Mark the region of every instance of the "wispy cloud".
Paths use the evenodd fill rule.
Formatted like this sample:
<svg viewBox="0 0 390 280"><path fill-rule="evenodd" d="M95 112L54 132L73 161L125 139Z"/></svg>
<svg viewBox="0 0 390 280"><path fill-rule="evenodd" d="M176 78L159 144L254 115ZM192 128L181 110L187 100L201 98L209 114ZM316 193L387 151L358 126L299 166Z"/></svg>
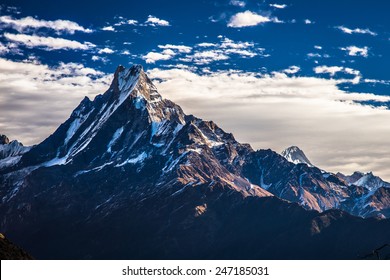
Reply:
<svg viewBox="0 0 390 280"><path fill-rule="evenodd" d="M232 55L236 55L242 58L248 58L263 55L265 49L256 47L254 43L252 42L234 41L226 37L220 36L221 41L218 43L203 42L196 45L196 49L193 54L192 54L180 59L182 61L188 62L192 62L199 65L209 64L213 62L226 60L230 59Z"/></svg>
<svg viewBox="0 0 390 280"><path fill-rule="evenodd" d="M347 51L348 55L353 56L359 56L368 57L368 50L369 50L367 46L363 47L351 46L347 46L349 47L343 47L339 49L346 51Z"/></svg>
<svg viewBox="0 0 390 280"><path fill-rule="evenodd" d="M116 31L114 27L112 26L104 26L106 27L102 27L101 30L106 31L110 31L115 32Z"/></svg>
<svg viewBox="0 0 390 280"><path fill-rule="evenodd" d="M150 15L149 15L145 23L148 25L153 26L170 26L170 23L166 20L160 19L154 16Z"/></svg>
<svg viewBox="0 0 390 280"><path fill-rule="evenodd" d="M291 66L288 68L281 71L282 72L288 74L295 74L297 73L302 69L298 66L292 65L294 66Z"/></svg>
<svg viewBox="0 0 390 280"><path fill-rule="evenodd" d="M205 51L201 51L197 52L191 56L187 56L187 60L189 58L196 64L208 64L214 61L228 60L230 58L221 50L207 50Z"/></svg>
<svg viewBox="0 0 390 280"><path fill-rule="evenodd" d="M306 25L314 24L315 22L309 19L305 19L304 22Z"/></svg>
<svg viewBox="0 0 390 280"><path fill-rule="evenodd" d="M204 42L202 43L197 44L197 46L202 47L214 47L218 44L206 42Z"/></svg>
<svg viewBox="0 0 390 280"><path fill-rule="evenodd" d="M158 45L159 48L164 49L173 49L178 51L182 53L190 53L192 49L193 48L188 46L182 45L177 45L167 44L165 45Z"/></svg>
<svg viewBox="0 0 390 280"><path fill-rule="evenodd" d="M96 56L98 55L94 55L91 57L92 61L100 61L104 63L107 63L109 61L106 57Z"/></svg>
<svg viewBox="0 0 390 280"><path fill-rule="evenodd" d="M349 34L366 34L374 36L377 36L377 33L374 32L367 28L366 29L356 28L354 29L348 28L344 26L336 26L335 28L340 30L344 33Z"/></svg>
<svg viewBox="0 0 390 280"><path fill-rule="evenodd" d="M230 0L229 4L235 6L240 7L244 7L246 6L246 2L244 1L234 0Z"/></svg>
<svg viewBox="0 0 390 280"><path fill-rule="evenodd" d="M287 5L285 4L269 4L270 7L273 7L279 9L283 9L287 7Z"/></svg>
<svg viewBox="0 0 390 280"><path fill-rule="evenodd" d="M59 33L66 33L73 34L77 31L87 33L93 32L93 30L81 26L77 23L72 21L59 19L60 20L51 21L36 19L30 16L18 19L14 18L10 16L0 16L0 24L4 26L8 26L20 32L24 32L25 30L32 29L38 29L45 28L54 30Z"/></svg>
<svg viewBox="0 0 390 280"><path fill-rule="evenodd" d="M4 54L9 52L9 49L4 44L0 42L0 54Z"/></svg>
<svg viewBox="0 0 390 280"><path fill-rule="evenodd" d="M42 47L47 50L71 49L76 50L87 50L96 47L93 43L87 42L82 43L74 40L62 39L64 38L44 37L35 35L17 34L5 33L4 36L7 40L16 42L24 45L30 48L38 47Z"/></svg>
<svg viewBox="0 0 390 280"><path fill-rule="evenodd" d="M154 50L141 57L148 63L156 63L156 61L166 61L174 58L182 62L190 62L199 65L209 64L213 62L226 60L230 59L232 55L236 55L245 58L263 55L265 49L256 47L253 42L234 41L228 38L220 36L221 41L218 43L203 42L195 45L193 47L182 45L167 44L163 45L158 45L158 47L164 51L158 52Z"/></svg>
<svg viewBox="0 0 390 280"><path fill-rule="evenodd" d="M351 79L338 79L339 84L340 83L346 83L359 84L361 81L362 76L360 71L358 70L347 67L335 66L331 66L321 65L323 66L318 66L313 69L316 74L328 74L332 77L333 77L338 73L343 73L348 75L352 75L354 77Z"/></svg>
<svg viewBox="0 0 390 280"><path fill-rule="evenodd" d="M137 25L138 23L138 21L136 20L130 19L126 21L127 24L132 25Z"/></svg>
<svg viewBox="0 0 390 280"><path fill-rule="evenodd" d="M255 26L266 23L270 22L279 23L283 23L278 18L274 17L265 16L246 10L248 11L238 13L232 16L229 21L227 25L228 27L237 28L253 26Z"/></svg>

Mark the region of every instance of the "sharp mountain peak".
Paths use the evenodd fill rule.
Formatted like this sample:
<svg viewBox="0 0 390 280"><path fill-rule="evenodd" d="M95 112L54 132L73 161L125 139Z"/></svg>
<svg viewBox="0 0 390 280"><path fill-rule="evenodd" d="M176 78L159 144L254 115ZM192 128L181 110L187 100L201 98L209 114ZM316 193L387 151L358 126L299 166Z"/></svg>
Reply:
<svg viewBox="0 0 390 280"><path fill-rule="evenodd" d="M299 164L301 163L306 164L311 167L315 166L310 162L310 161L302 150L297 146L291 146L282 151L281 155L289 161L295 164Z"/></svg>

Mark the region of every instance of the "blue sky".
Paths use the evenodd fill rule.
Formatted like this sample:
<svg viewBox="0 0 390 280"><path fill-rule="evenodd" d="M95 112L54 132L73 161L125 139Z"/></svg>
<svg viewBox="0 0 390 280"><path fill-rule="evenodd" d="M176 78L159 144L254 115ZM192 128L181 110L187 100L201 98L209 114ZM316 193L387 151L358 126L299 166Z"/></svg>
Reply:
<svg viewBox="0 0 390 280"><path fill-rule="evenodd" d="M390 88L389 66L390 22L388 15L390 4L385 1L240 1L236 0L212 1L82 1L33 1L3 0L0 12L0 79L0 108L4 113L0 118L0 131L29 144L37 143L49 135L70 113L85 94L91 98L104 91L117 65L141 64L155 81L162 94L183 106L185 110L206 119L214 119L225 129L233 132L239 140L251 143L256 148L272 148L277 151L289 145L299 145L307 152L312 161L325 168L347 172L355 170L369 171L373 170L390 179L389 164L387 142L390 132L386 124L389 120Z"/></svg>

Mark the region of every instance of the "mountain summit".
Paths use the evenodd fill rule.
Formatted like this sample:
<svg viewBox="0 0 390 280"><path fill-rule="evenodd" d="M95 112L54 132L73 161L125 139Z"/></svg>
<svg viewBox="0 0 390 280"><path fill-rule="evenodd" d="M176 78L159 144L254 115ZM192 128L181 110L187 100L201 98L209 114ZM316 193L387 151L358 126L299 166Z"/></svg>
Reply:
<svg viewBox="0 0 390 280"><path fill-rule="evenodd" d="M185 114L180 107L171 101L163 99L140 65L128 68L118 66L109 90L93 99L84 98L68 119L51 135L41 143L14 157L8 164L0 167L1 196L0 215L1 230L38 258L101 258L105 259L186 258L268 258L336 258L356 258L356 251L363 252L369 248L375 248L387 242L390 231L390 220L363 219L347 214L340 209L358 216L384 218L390 217L389 206L390 189L383 185L374 192L365 187L350 184L341 175L327 173L313 166L299 149L289 149L290 159L299 159L307 164L294 164L272 150L254 151L250 145L237 142L232 134L224 131L213 122ZM347 237L351 244L339 253Z"/></svg>
<svg viewBox="0 0 390 280"><path fill-rule="evenodd" d="M295 164L306 164L311 167L315 166L309 161L309 160L304 153L299 147L295 146L291 146L282 151L281 155L289 161Z"/></svg>

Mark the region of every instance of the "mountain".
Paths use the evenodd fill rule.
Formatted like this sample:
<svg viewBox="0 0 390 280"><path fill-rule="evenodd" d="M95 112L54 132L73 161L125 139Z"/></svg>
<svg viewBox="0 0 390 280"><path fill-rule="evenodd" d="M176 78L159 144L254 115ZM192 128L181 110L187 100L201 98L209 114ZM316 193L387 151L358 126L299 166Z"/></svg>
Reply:
<svg viewBox="0 0 390 280"><path fill-rule="evenodd" d="M387 243L390 235L390 220L374 218L363 219L346 213L364 206L354 202L368 194L365 187L350 185L341 177L308 165L291 163L282 156L270 150L254 151L249 145L237 142L232 134L225 132L213 122L186 115L178 105L163 98L139 65L129 68L117 67L111 87L92 101L86 97L61 126L43 142L33 147L12 164L0 168L0 218L1 230L38 258L57 259L244 259L345 259L356 258ZM365 217L389 217L388 189L382 187L376 196L368 196L379 206L365 212L356 212Z"/></svg>
<svg viewBox="0 0 390 280"><path fill-rule="evenodd" d="M376 176L371 172L365 174L361 172L354 172L351 176L347 176L341 173L338 173L337 175L347 181L348 184L363 187L369 190L370 191L374 191L380 188L390 188L390 183L383 181L380 177Z"/></svg>
<svg viewBox="0 0 390 280"><path fill-rule="evenodd" d="M0 135L0 169L5 168L11 166L15 164L20 160L21 156L27 152L32 148L30 147L26 147L21 143L16 140L14 140L10 142L7 136L5 135Z"/></svg>
<svg viewBox="0 0 390 280"><path fill-rule="evenodd" d="M311 167L313 167L313 166L302 150L298 147L296 146L292 146L282 151L281 155L289 161L295 164L301 164L299 163L305 164Z"/></svg>

